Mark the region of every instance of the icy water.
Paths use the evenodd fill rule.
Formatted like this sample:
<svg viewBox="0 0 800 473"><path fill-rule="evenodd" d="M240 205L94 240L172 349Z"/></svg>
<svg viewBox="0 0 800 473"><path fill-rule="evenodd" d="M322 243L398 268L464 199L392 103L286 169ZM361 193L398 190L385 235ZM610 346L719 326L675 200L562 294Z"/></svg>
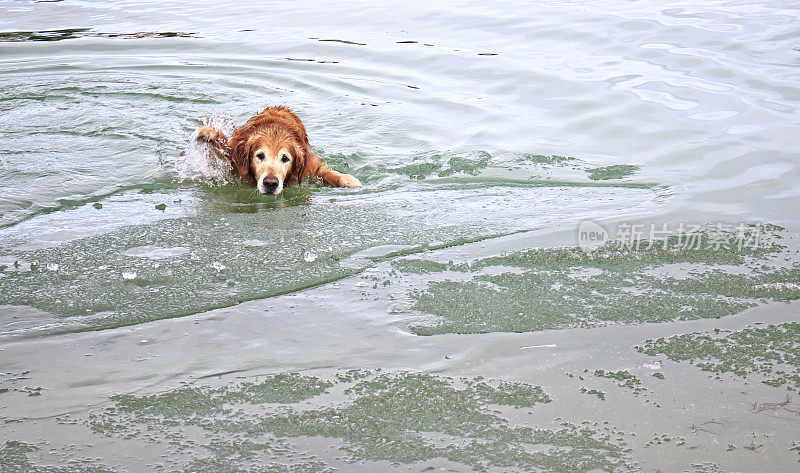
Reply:
<svg viewBox="0 0 800 473"><path fill-rule="evenodd" d="M384 3L106 2L0 2L0 471L160 471L375 472L391 471L704 472L796 471L800 466L800 132L799 7L793 2L543 2L529 5L489 2ZM228 178L189 137L203 120L231 129L268 105L290 106L305 122L313 148L336 168L359 177L364 187L339 190L309 183L266 198ZM602 232L611 240L595 251L584 251Z"/></svg>

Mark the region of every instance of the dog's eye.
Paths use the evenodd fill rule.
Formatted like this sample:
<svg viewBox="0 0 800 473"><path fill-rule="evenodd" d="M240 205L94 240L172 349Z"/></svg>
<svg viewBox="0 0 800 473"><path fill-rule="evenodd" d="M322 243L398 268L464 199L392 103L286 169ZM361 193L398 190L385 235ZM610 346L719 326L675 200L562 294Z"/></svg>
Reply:
<svg viewBox="0 0 800 473"><path fill-rule="evenodd" d="M264 153L258 153L257 152L256 157L258 160L263 160L265 157Z"/></svg>
<svg viewBox="0 0 800 473"><path fill-rule="evenodd" d="M281 161L284 163L288 163L290 160L290 159L286 154L282 155Z"/></svg>

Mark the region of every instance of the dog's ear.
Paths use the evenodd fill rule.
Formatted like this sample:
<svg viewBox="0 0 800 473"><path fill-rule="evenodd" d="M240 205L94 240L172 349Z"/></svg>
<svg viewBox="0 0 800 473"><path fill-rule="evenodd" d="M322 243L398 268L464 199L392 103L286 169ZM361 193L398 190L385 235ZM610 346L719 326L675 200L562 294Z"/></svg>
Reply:
<svg viewBox="0 0 800 473"><path fill-rule="evenodd" d="M297 184L301 184L305 177L306 167L308 156L308 152L305 147L301 145L299 146L295 145L293 151L294 157L290 174L297 182Z"/></svg>
<svg viewBox="0 0 800 473"><path fill-rule="evenodd" d="M231 145L231 162L241 179L246 180L252 178L252 171L250 163L251 159L250 152L251 150L250 141L237 136Z"/></svg>

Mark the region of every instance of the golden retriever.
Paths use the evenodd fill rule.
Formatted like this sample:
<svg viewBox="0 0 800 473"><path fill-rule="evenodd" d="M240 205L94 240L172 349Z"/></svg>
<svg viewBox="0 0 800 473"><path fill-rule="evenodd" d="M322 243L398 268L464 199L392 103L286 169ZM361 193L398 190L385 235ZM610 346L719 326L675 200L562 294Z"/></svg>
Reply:
<svg viewBox="0 0 800 473"><path fill-rule="evenodd" d="M305 178L316 177L328 184L339 187L354 187L362 185L359 180L348 174L342 174L330 168L321 157L311 150L305 128L299 118L285 106L267 107L257 115L251 118L242 126L236 129L230 139L220 130L211 126L200 127L196 133L196 139L208 143L215 155L220 159L229 160L241 179L246 183L256 187L261 194L279 195L285 186L301 183Z"/></svg>

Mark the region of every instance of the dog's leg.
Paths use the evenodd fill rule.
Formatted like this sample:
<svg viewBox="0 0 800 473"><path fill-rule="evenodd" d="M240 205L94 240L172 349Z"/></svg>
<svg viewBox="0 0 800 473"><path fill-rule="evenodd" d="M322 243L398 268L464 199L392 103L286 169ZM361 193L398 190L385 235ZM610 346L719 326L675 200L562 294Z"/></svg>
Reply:
<svg viewBox="0 0 800 473"><path fill-rule="evenodd" d="M230 154L230 150L227 136L220 130L211 126L201 126L196 133L196 140L203 142L208 143L211 149L217 158L224 160L229 160Z"/></svg>
<svg viewBox="0 0 800 473"><path fill-rule="evenodd" d="M327 184L338 187L358 187L362 185L360 181L352 175L340 173L330 168L321 157L312 151L309 151L309 163L314 170L313 174L321 179Z"/></svg>
<svg viewBox="0 0 800 473"><path fill-rule="evenodd" d="M362 185L358 179L349 174L343 174L324 166L326 168L320 177L328 184L338 187L358 187Z"/></svg>

